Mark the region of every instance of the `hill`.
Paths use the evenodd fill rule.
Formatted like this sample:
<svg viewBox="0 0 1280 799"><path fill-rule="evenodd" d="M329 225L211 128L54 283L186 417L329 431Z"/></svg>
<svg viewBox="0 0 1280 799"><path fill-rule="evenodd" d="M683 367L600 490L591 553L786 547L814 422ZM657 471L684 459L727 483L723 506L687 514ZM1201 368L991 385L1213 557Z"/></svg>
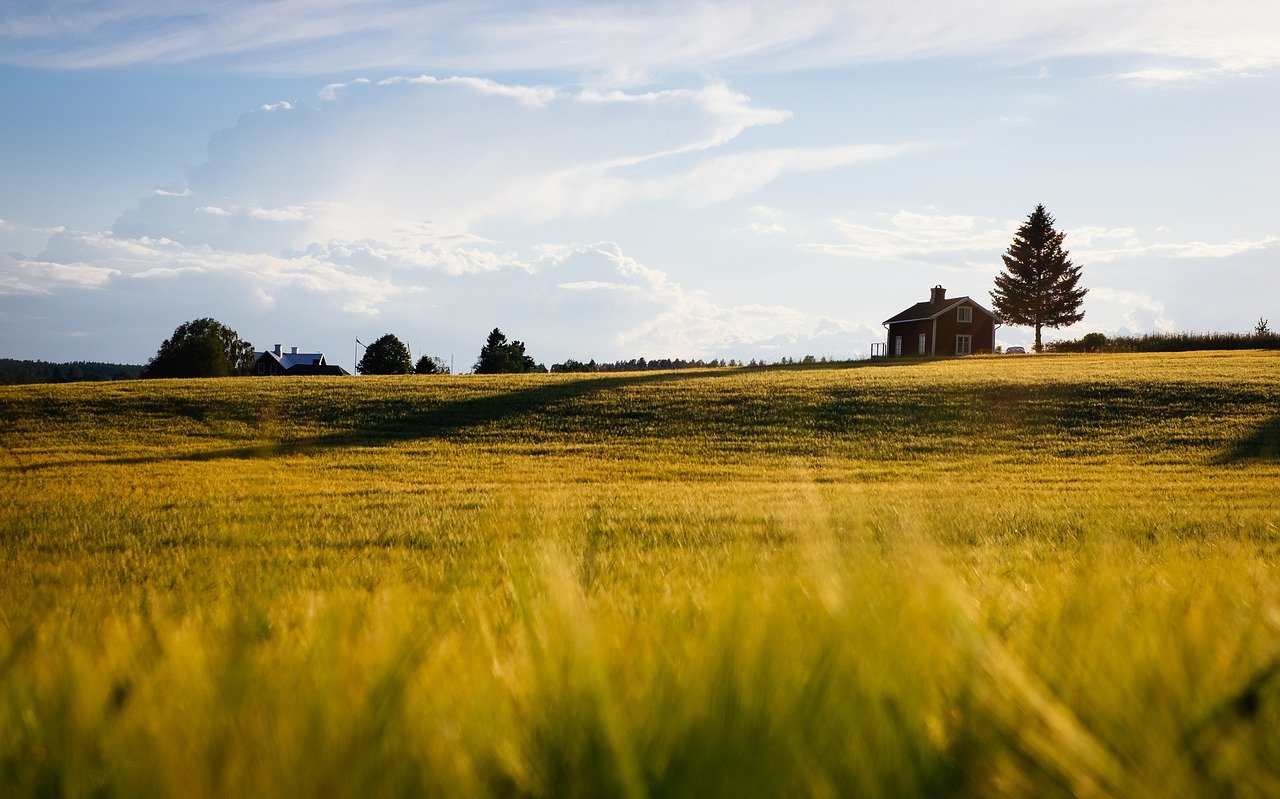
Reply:
<svg viewBox="0 0 1280 799"><path fill-rule="evenodd" d="M158 381L0 388L0 524L7 554L0 566L0 760L2 793L187 794L763 794L962 795L1078 793L1205 795L1280 791L1273 753L1280 744L1277 543L1280 539L1280 353L1241 352L961 359L907 364L576 375Z"/></svg>

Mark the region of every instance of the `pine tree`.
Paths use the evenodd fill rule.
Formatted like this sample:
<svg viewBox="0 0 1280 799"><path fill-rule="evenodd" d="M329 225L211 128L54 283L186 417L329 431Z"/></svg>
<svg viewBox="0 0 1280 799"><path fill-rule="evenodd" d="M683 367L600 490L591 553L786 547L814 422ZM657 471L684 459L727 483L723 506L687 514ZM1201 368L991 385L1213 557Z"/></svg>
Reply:
<svg viewBox="0 0 1280 799"><path fill-rule="evenodd" d="M506 336L498 328L494 328L482 349L473 370L477 374L527 373L539 370L534 359L525 353L525 344L519 340L509 342Z"/></svg>
<svg viewBox="0 0 1280 799"><path fill-rule="evenodd" d="M1080 267L1074 266L1061 246L1066 234L1055 231L1054 221L1042 204L1038 205L1019 229L1003 258L1005 270L995 278L995 288L990 294L995 312L1004 321L1012 324L1033 326L1035 330L1035 350L1040 351L1042 346L1041 329L1047 327L1055 329L1081 321L1085 317L1081 305L1087 289L1079 287Z"/></svg>

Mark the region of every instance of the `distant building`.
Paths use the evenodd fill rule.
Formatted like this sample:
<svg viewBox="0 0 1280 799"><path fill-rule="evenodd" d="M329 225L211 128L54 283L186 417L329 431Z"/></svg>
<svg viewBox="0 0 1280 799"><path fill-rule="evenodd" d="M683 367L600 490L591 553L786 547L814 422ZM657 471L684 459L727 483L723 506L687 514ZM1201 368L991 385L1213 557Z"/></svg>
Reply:
<svg viewBox="0 0 1280 799"><path fill-rule="evenodd" d="M882 323L887 329L887 356L893 357L936 355L949 356L990 353L995 349L994 332L999 323L994 314L966 296L946 300L944 288L939 285L932 288L930 301L917 303Z"/></svg>
<svg viewBox="0 0 1280 799"><path fill-rule="evenodd" d="M290 352L282 352L282 345L276 344L274 349L257 353L254 370L255 375L350 375L342 366L327 364L322 353L300 353L297 347L292 347Z"/></svg>

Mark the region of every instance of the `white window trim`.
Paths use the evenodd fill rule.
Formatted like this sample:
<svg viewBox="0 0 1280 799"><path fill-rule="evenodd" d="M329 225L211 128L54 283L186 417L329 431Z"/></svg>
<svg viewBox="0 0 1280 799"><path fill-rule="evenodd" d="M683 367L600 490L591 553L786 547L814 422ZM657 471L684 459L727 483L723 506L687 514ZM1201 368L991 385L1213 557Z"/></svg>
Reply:
<svg viewBox="0 0 1280 799"><path fill-rule="evenodd" d="M895 357L901 357L903 353L903 336L897 335L894 340Z"/></svg>
<svg viewBox="0 0 1280 799"><path fill-rule="evenodd" d="M957 334L956 339L956 355L968 355L972 354L972 335Z"/></svg>
<svg viewBox="0 0 1280 799"><path fill-rule="evenodd" d="M927 334L923 333L918 333L918 355L926 355L926 344Z"/></svg>
<svg viewBox="0 0 1280 799"><path fill-rule="evenodd" d="M960 323L972 323L972 308L968 306L961 306L957 312L957 321Z"/></svg>

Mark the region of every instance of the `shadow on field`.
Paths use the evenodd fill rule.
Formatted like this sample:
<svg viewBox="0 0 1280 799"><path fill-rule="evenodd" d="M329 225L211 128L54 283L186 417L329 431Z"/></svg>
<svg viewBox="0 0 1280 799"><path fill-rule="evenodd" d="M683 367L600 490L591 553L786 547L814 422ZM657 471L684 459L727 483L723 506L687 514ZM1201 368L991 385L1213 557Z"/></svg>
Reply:
<svg viewBox="0 0 1280 799"><path fill-rule="evenodd" d="M503 391L427 407L397 399L363 404L352 418L352 429L321 435L283 438L277 441L261 441L246 445L185 454L138 456L42 464L26 464L22 470L73 465L102 464L130 465L180 461L194 462L234 459L271 458L353 446L379 446L404 441L450 438L467 430L492 425L513 417L535 414L551 414L591 395L635 385L682 382L686 380L739 374L727 371L712 372L691 370L686 373L637 374L549 383L511 391ZM184 409L181 415L201 421L190 409Z"/></svg>
<svg viewBox="0 0 1280 799"><path fill-rule="evenodd" d="M26 464L10 453L21 471L65 466L265 459L354 447L374 447L412 441L494 441L533 443L564 437L582 442L667 440L695 443L709 451L749 450L786 456L844 449L887 461L928 455L963 457L1010 448L1056 458L1088 457L1121 451L1215 459L1219 464L1259 458L1280 461L1280 416L1240 440L1241 429L1202 420L1241 418L1275 406L1273 394L1246 386L1225 392L1221 386L1170 381L975 382L971 381L725 381L759 372L845 369L862 364L823 364L533 379L520 388L480 378L459 380L457 390L415 391L408 381L382 390L352 390L352 383L265 392L229 391L188 396L143 396L88 405L84 401L48 399L48 406L18 408L37 420L71 417L84 426L126 421L145 436L146 424L193 440L204 437L214 449ZM687 381L702 381L697 390L665 390ZM234 430L242 445L229 447L224 430ZM647 385L658 390L627 391Z"/></svg>
<svg viewBox="0 0 1280 799"><path fill-rule="evenodd" d="M1221 466L1246 461L1264 460L1280 462L1280 414L1270 420L1260 425L1253 433L1242 440L1233 448L1219 457L1215 462Z"/></svg>

